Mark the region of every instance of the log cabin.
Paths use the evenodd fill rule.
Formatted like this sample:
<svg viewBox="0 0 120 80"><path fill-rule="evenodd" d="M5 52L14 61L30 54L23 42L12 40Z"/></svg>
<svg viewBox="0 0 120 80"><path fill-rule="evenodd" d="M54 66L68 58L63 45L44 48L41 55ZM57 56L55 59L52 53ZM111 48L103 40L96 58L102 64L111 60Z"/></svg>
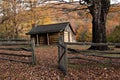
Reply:
<svg viewBox="0 0 120 80"><path fill-rule="evenodd" d="M45 25L37 25L32 28L27 34L27 35L31 35L29 36L35 40L35 43L37 46L42 45L50 45L57 44L60 36L63 36L64 38L64 42L75 42L76 41L75 36L76 33L75 32L73 28L69 22L66 22L62 23L51 24Z"/></svg>

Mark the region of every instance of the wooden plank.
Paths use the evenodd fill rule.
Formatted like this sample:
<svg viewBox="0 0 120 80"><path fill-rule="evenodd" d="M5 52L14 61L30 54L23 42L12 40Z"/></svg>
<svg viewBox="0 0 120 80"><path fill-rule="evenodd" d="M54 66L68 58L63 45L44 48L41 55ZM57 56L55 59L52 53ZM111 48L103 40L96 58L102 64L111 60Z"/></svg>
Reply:
<svg viewBox="0 0 120 80"><path fill-rule="evenodd" d="M32 53L32 65L35 65L36 64L36 60L35 51L35 43L33 39L31 41L32 45L31 43Z"/></svg>
<svg viewBox="0 0 120 80"><path fill-rule="evenodd" d="M120 54L120 51L108 50L103 51L95 50L80 50L68 48L68 51L79 54L80 53L94 53L98 54L96 53L103 54ZM72 53L71 52L71 54L72 54Z"/></svg>
<svg viewBox="0 0 120 80"><path fill-rule="evenodd" d="M78 56L73 56L75 57L68 57L68 59L81 59L89 61L97 62L102 63L110 63L110 61L111 60L99 60L87 58L83 58ZM120 62L115 61L111 61L113 63L119 63L120 65Z"/></svg>
<svg viewBox="0 0 120 80"><path fill-rule="evenodd" d="M110 45L113 46L111 45L116 46L120 46L120 43L97 43L85 42L65 42L65 44L70 45L88 45L97 46L101 46Z"/></svg>
<svg viewBox="0 0 120 80"><path fill-rule="evenodd" d="M49 37L49 33L47 33L47 45L51 44L50 43Z"/></svg>
<svg viewBox="0 0 120 80"><path fill-rule="evenodd" d="M26 41L31 41L27 39L0 39L0 41L21 41L19 42Z"/></svg>
<svg viewBox="0 0 120 80"><path fill-rule="evenodd" d="M40 44L46 44L46 35L41 35L40 38Z"/></svg>
<svg viewBox="0 0 120 80"><path fill-rule="evenodd" d="M39 46L39 42L40 44L39 40L39 36L40 35L36 34L36 46Z"/></svg>
<svg viewBox="0 0 120 80"><path fill-rule="evenodd" d="M26 63L30 64L33 63L29 61L17 60L5 58L1 58L0 56L0 60L5 60L17 62Z"/></svg>
<svg viewBox="0 0 120 80"><path fill-rule="evenodd" d="M13 43L9 42L11 43L0 43L0 46L11 46L15 45L13 46L24 45L30 45L32 43L23 43L25 42L21 43Z"/></svg>
<svg viewBox="0 0 120 80"><path fill-rule="evenodd" d="M27 48L0 48L0 50L5 50L18 51L26 51L31 52L31 49Z"/></svg>
<svg viewBox="0 0 120 80"><path fill-rule="evenodd" d="M0 55L6 55L13 56L26 57L33 57L30 55L19 54L7 53L1 53L0 51Z"/></svg>
<svg viewBox="0 0 120 80"><path fill-rule="evenodd" d="M116 54L106 53L101 53L104 51L100 52L102 51L95 52L97 51L90 51L92 50L88 51L90 50L83 51L85 50L74 50L73 48L73 51L68 53L69 54L80 54L86 56L92 56L105 58L118 59L120 59L120 54Z"/></svg>

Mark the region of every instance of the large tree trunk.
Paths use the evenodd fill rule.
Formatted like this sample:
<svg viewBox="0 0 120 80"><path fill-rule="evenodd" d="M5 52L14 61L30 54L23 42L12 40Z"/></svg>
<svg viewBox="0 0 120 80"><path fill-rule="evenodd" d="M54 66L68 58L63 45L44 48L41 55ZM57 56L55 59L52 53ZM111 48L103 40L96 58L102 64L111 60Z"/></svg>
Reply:
<svg viewBox="0 0 120 80"><path fill-rule="evenodd" d="M89 9L93 19L92 24L92 42L95 43L106 43L107 42L106 39L106 21L107 15L110 5L110 1L108 0L94 0L94 1L93 5L89 7ZM109 49L107 45L105 46L92 46L88 49L99 50L105 50Z"/></svg>

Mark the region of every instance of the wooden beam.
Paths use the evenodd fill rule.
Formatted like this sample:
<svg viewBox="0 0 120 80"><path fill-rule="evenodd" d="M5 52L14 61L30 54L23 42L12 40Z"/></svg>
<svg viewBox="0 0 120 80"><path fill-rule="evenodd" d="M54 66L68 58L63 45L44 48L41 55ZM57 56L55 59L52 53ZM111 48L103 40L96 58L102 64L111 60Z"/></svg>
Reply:
<svg viewBox="0 0 120 80"><path fill-rule="evenodd" d="M31 52L31 49L27 48L0 48L0 50L5 50L18 51L27 51Z"/></svg>
<svg viewBox="0 0 120 80"><path fill-rule="evenodd" d="M49 33L47 33L47 45L51 44L49 42Z"/></svg>
<svg viewBox="0 0 120 80"><path fill-rule="evenodd" d="M70 45L86 45L99 46L103 46L107 45L114 46L120 46L120 43L97 43L85 42L65 42L65 44Z"/></svg>
<svg viewBox="0 0 120 80"><path fill-rule="evenodd" d="M26 57L31 57L31 55L18 54L8 53L4 53L0 52L0 55L6 55L13 56Z"/></svg>
<svg viewBox="0 0 120 80"><path fill-rule="evenodd" d="M26 39L0 39L0 41L11 41L20 42L24 41L27 42L31 40Z"/></svg>
<svg viewBox="0 0 120 80"><path fill-rule="evenodd" d="M68 42L70 42L70 32L68 32Z"/></svg>
<svg viewBox="0 0 120 80"><path fill-rule="evenodd" d="M32 45L31 43L32 53L32 65L35 65L36 64L36 60L35 51L35 43L33 39L31 41Z"/></svg>
<svg viewBox="0 0 120 80"><path fill-rule="evenodd" d="M100 60L88 58L78 57L80 56L76 56L72 57L68 57L68 59L81 59L85 60L90 61L101 63L110 63L110 61L110 60ZM120 64L120 62L116 61L111 61L113 63L115 63Z"/></svg>
<svg viewBox="0 0 120 80"><path fill-rule="evenodd" d="M15 45L13 46L17 45L15 46L20 45L30 45L30 43L20 42L22 43L14 43L9 42L5 43L0 43L0 46L12 46Z"/></svg>
<svg viewBox="0 0 120 80"><path fill-rule="evenodd" d="M36 40L37 42L36 41L37 44L35 45L39 46L39 35L37 33L36 38L37 38Z"/></svg>
<svg viewBox="0 0 120 80"><path fill-rule="evenodd" d="M31 64L33 62L29 61L18 60L5 58L0 57L0 60L5 60L17 62L26 63Z"/></svg>

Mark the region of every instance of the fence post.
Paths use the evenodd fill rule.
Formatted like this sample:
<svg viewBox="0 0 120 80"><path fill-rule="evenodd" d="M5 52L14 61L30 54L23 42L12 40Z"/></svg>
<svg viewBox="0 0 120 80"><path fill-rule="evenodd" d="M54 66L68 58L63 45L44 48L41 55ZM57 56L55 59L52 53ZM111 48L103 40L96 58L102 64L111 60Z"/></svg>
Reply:
<svg viewBox="0 0 120 80"><path fill-rule="evenodd" d="M35 51L35 44L34 39L31 39L31 43L32 51L32 65L35 65L36 64L36 60Z"/></svg>
<svg viewBox="0 0 120 80"><path fill-rule="evenodd" d="M64 71L63 72L66 76L67 72L67 46L64 44L63 37L60 37L59 41L58 50L58 62L59 68L62 70L60 71Z"/></svg>

